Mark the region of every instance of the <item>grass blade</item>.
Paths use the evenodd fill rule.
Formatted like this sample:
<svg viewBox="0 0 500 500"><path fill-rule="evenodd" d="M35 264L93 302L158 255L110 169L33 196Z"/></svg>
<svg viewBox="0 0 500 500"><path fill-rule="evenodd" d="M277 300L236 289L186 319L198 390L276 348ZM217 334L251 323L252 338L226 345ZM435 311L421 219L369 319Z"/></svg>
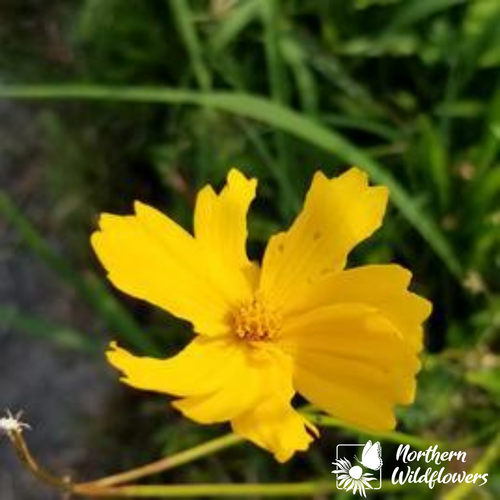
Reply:
<svg viewBox="0 0 500 500"><path fill-rule="evenodd" d="M12 225L22 237L28 248L36 255L65 282L72 287L79 296L97 313L112 333L123 338L132 346L143 352L158 353L158 349L143 330L137 325L135 321L108 290L101 280L91 273L84 276L77 272L63 259L57 255L22 212L5 193L0 190L0 212Z"/></svg>
<svg viewBox="0 0 500 500"><path fill-rule="evenodd" d="M25 314L13 307L4 305L0 305L0 325L10 329L11 328L25 332L32 336L49 340L62 347L96 354L100 352L99 343L93 342L89 336L71 327L58 325L40 318Z"/></svg>
<svg viewBox="0 0 500 500"><path fill-rule="evenodd" d="M357 165L367 170L374 181L388 186L391 192L391 200L411 225L416 229L445 264L451 273L461 280L462 273L461 266L445 236L435 222L412 198L394 177L380 164L361 149L351 143L338 133L290 109L263 98L241 93L227 92L203 93L192 91L164 88L138 87L106 87L108 86L70 84L66 85L0 86L0 98L33 99L76 99L173 104L188 104L211 107L231 113L260 121L286 132L336 156L346 163Z"/></svg>
<svg viewBox="0 0 500 500"><path fill-rule="evenodd" d="M289 99L289 92L285 78L285 67L282 58L278 25L278 17L280 10L279 0L261 0L261 11L265 32L264 40L270 87L270 94L273 100L282 105L286 105ZM283 215L288 219L298 208L299 202L293 188L290 175L292 164L291 146L282 130L277 129L274 136L278 160L276 167L276 176L279 180L283 201Z"/></svg>
<svg viewBox="0 0 500 500"><path fill-rule="evenodd" d="M237 4L232 7L227 18L221 21L211 37L210 42L211 47L214 53L220 52L228 46L232 41L236 39L241 31L252 21L258 16L261 8L260 3L261 0L250 0L246 2Z"/></svg>
<svg viewBox="0 0 500 500"><path fill-rule="evenodd" d="M174 15L179 33L189 55L198 85L202 90L207 91L211 88L211 75L203 60L201 46L197 33L193 24L193 16L190 9L188 0L170 0L168 3L171 8Z"/></svg>
<svg viewBox="0 0 500 500"><path fill-rule="evenodd" d="M429 17L459 4L464 4L467 0L410 0L412 1L401 2L401 7L398 11L389 25L384 32L384 36L390 33L391 34L402 29L415 24Z"/></svg>

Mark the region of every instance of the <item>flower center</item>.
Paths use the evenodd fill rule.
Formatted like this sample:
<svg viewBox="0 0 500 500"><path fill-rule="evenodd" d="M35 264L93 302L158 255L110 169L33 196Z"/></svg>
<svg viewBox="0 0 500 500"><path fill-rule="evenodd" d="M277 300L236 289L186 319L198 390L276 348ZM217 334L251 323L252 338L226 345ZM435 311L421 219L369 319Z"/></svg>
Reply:
<svg viewBox="0 0 500 500"><path fill-rule="evenodd" d="M359 479L362 475L363 470L362 469L360 466L353 466L349 471L349 475L354 479Z"/></svg>
<svg viewBox="0 0 500 500"><path fill-rule="evenodd" d="M254 298L253 300L243 305L237 310L233 316L234 331L239 338L251 341L269 341L273 339L280 329L281 325L281 317L278 312L268 309L260 299Z"/></svg>

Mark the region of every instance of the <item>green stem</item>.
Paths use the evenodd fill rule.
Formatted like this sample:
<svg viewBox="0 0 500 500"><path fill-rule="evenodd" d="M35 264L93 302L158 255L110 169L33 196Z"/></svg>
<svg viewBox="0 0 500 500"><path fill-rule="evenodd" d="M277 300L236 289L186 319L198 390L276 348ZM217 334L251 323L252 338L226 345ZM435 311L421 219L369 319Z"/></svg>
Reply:
<svg viewBox="0 0 500 500"><path fill-rule="evenodd" d="M229 434L218 438L217 438L202 444L143 466L87 483L81 485L89 488L104 487L126 483L137 479L169 470L214 453L221 450L239 443L243 441L243 439L233 434Z"/></svg>
<svg viewBox="0 0 500 500"><path fill-rule="evenodd" d="M76 487L72 493L97 497L106 497L151 498L156 497L165 498L210 497L220 498L227 497L259 496L264 497L295 497L312 496L317 497L338 491L335 481L323 481L319 480L299 483L254 484L250 483L240 484L216 484L174 485L134 485L115 488L101 488L97 489ZM382 481L382 491L393 491L400 490L400 485L394 485L390 482Z"/></svg>
<svg viewBox="0 0 500 500"><path fill-rule="evenodd" d="M33 475L44 483L64 492L76 495L92 497L137 498L152 498L156 497L167 498L206 497L250 496L273 497L281 496L286 497L323 495L337 490L336 480L320 480L298 483L283 483L261 484L252 483L236 484L186 484L182 485L174 484L111 486L121 481L135 479L152 473L152 469L156 468L156 472L175 466L184 464L196 458L210 454L240 441L239 437L232 435L225 436L147 466L91 483L73 483L70 478L56 476L46 470L33 458L23 437L21 428L7 431L8 436L22 462ZM383 481L382 486L383 491L399 490L401 485L394 485L390 482Z"/></svg>
<svg viewBox="0 0 500 500"><path fill-rule="evenodd" d="M480 460L475 465L470 472L470 474L486 474L490 468L500 457L500 433L498 433L494 440L493 440ZM466 498L470 498L470 491L476 486L475 483L470 483L462 482L443 496L441 500L460 500Z"/></svg>
<svg viewBox="0 0 500 500"><path fill-rule="evenodd" d="M391 431L387 432L370 432L369 435L377 437L383 440L401 444L408 444L413 447L419 449L425 449L431 446L437 445L443 448L447 448L447 445L434 439L430 440L425 439L412 435L397 431ZM356 434L368 435L368 432L333 417L319 414L303 413L309 421L320 426L341 428Z"/></svg>

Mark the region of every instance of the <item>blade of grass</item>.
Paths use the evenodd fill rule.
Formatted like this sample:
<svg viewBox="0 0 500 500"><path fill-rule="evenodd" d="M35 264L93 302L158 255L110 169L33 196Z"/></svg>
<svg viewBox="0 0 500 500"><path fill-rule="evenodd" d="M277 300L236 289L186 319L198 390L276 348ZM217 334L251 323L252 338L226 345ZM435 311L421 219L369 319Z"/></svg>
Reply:
<svg viewBox="0 0 500 500"><path fill-rule="evenodd" d="M443 145L439 134L436 128L430 119L426 116L422 116L418 122L421 136L423 153L427 159L422 163L427 166L433 181L441 209L443 212L448 208L450 191L450 182L451 174L446 150Z"/></svg>
<svg viewBox="0 0 500 500"><path fill-rule="evenodd" d="M281 43L282 51L283 55L293 74L298 93L300 98L301 106L305 113L312 117L316 117L318 110L318 96L316 83L313 74L306 61L306 54L300 45L294 40L287 36Z"/></svg>
<svg viewBox="0 0 500 500"><path fill-rule="evenodd" d="M343 115L336 113L338 114L323 114L322 119L325 124L330 124L338 128L352 129L372 134L388 141L400 141L405 137L405 133L400 128L399 130L385 123L383 123L377 120L364 117L363 118L354 116Z"/></svg>
<svg viewBox="0 0 500 500"><path fill-rule="evenodd" d="M120 336L133 346L142 352L154 353L158 354L158 350L154 343L148 338L147 333L140 328L133 319L108 290L106 286L93 273L88 273L85 277L76 271L63 259L57 255L22 212L4 192L0 190L0 212L22 237L28 248L65 282L72 287L75 291L100 317L113 334Z"/></svg>
<svg viewBox="0 0 500 500"><path fill-rule="evenodd" d="M482 139L477 166L479 175L484 174L493 164L498 155L498 153L500 146L500 134L495 133L495 128L500 127L500 85L497 85L497 89L490 101L488 115L483 139Z"/></svg>
<svg viewBox="0 0 500 500"><path fill-rule="evenodd" d="M12 306L0 305L0 325L10 329L14 329L25 332L34 337L49 340L62 347L75 350L83 351L95 354L100 351L98 344L94 342L85 334L71 327L58 325L40 318L32 316L20 311Z"/></svg>
<svg viewBox="0 0 500 500"><path fill-rule="evenodd" d="M191 63L199 88L205 91L211 90L211 75L203 60L201 45L199 40L198 35L193 23L193 16L190 9L188 0L169 0L168 4L172 11L175 18L179 34L187 50Z"/></svg>
<svg viewBox="0 0 500 500"><path fill-rule="evenodd" d="M176 22L180 37L184 44L190 60L199 89L206 92L211 90L212 83L212 76L204 61L202 46L195 26L193 21L194 17L188 0L171 0L167 2L172 10ZM203 132L205 127L209 127L212 120L212 113L208 110L203 110L201 117L204 122L197 133L198 153L198 164L200 167L197 171L198 184L202 185L206 183L210 169L213 164L214 152L209 136Z"/></svg>
<svg viewBox="0 0 500 500"><path fill-rule="evenodd" d="M466 3L466 0L410 0L412 1L400 2L401 7L384 31L383 37L394 32L410 26L442 11L446 10L456 5Z"/></svg>
<svg viewBox="0 0 500 500"><path fill-rule="evenodd" d="M261 0L261 12L265 30L265 50L269 77L270 79L270 92L272 100L284 106L288 101L288 92L284 76L285 69L281 53L278 29L278 15L280 11L280 7L279 0ZM279 180L283 201L280 206L283 210L283 216L288 219L293 212L297 210L299 205L299 200L295 194L291 181L292 176L290 175L292 163L291 146L282 130L275 131L275 143L278 159L276 170L276 176Z"/></svg>
<svg viewBox="0 0 500 500"><path fill-rule="evenodd" d="M145 102L169 104L189 104L216 108L234 114L257 120L278 128L308 143L335 155L346 163L358 165L366 170L375 182L386 185L390 189L392 201L406 219L421 235L440 258L455 277L461 280L462 272L461 266L446 238L435 222L412 198L393 176L380 164L362 150L351 143L338 133L290 109L263 98L241 93L225 92L203 93L177 89L142 87L111 87L92 85L64 85L0 86L0 98L33 99L77 99L130 102Z"/></svg>
<svg viewBox="0 0 500 500"><path fill-rule="evenodd" d="M219 23L211 36L210 43L212 49L214 53L219 52L228 46L250 22L257 18L260 11L260 0L250 0L245 2L240 2L231 8L229 16Z"/></svg>

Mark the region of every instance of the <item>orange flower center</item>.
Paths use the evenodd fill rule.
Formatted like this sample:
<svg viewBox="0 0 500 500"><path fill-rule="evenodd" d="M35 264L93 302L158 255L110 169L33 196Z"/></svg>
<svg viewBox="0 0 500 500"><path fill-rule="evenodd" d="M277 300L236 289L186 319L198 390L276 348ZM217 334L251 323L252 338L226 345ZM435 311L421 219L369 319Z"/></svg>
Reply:
<svg viewBox="0 0 500 500"><path fill-rule="evenodd" d="M262 300L255 298L253 300L241 306L233 316L234 331L239 338L251 341L269 341L273 339L281 328L281 317L278 312L267 309Z"/></svg>

